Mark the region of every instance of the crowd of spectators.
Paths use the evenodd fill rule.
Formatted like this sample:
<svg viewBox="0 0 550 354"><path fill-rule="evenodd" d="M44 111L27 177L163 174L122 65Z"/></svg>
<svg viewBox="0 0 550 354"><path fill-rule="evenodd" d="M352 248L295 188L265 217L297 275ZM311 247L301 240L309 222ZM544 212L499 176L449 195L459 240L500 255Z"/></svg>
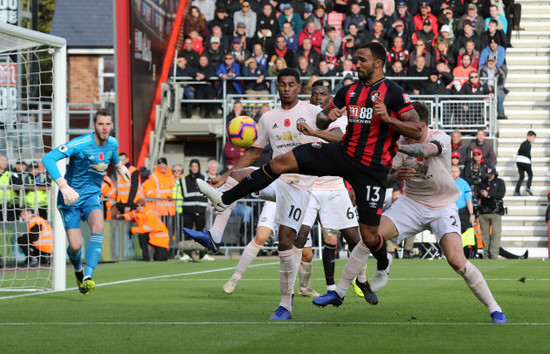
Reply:
<svg viewBox="0 0 550 354"><path fill-rule="evenodd" d="M494 2L487 0L472 0L468 1L440 0L421 1L415 0L311 0L305 1L243 0L194 0L184 20L178 45L177 76L189 76L206 83L185 86L184 98L203 98L221 94L221 84L207 80L210 75L224 79L239 77L253 77L257 80L232 80L227 86L227 93L234 94L274 93L274 86L264 77L273 76L286 67L298 68L301 75L324 77L353 75L353 60L355 52L362 44L377 41L385 45L388 51L386 70L389 77L419 77L417 81L404 80L398 81L410 94L429 94L494 95L498 102L498 118L506 118L503 106L506 73L506 48L510 46L511 29L518 26L512 10L514 1ZM212 109L203 103L200 116L212 117ZM191 106L186 106L185 113L189 118ZM304 82L304 93L307 93L307 82Z"/></svg>

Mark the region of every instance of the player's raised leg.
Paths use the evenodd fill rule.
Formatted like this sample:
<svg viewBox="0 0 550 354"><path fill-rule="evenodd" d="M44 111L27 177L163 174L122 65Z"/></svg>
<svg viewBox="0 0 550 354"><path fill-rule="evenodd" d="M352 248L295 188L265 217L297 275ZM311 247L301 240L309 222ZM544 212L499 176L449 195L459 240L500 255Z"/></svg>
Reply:
<svg viewBox="0 0 550 354"><path fill-rule="evenodd" d="M199 188L203 194L209 198L218 211L223 211L227 206L249 194L262 190L273 182L283 173L298 172L298 166L292 150L282 155L275 157L271 161L252 173L233 188L227 191L222 193L211 186L204 182L198 184Z"/></svg>
<svg viewBox="0 0 550 354"><path fill-rule="evenodd" d="M217 252L230 216L237 202L235 202L225 208L225 210L217 212L211 230L193 230L183 227L184 234L213 252ZM220 193L233 188L241 180L253 171L255 168L247 168L243 169L232 171L225 183L219 189Z"/></svg>
<svg viewBox="0 0 550 354"><path fill-rule="evenodd" d="M470 262L466 259L463 252L461 236L456 233L444 234L440 242L442 248L449 264L457 273L463 277L466 283L472 292L487 308L492 318L492 323L506 323L507 320L500 307L494 298L481 272Z"/></svg>

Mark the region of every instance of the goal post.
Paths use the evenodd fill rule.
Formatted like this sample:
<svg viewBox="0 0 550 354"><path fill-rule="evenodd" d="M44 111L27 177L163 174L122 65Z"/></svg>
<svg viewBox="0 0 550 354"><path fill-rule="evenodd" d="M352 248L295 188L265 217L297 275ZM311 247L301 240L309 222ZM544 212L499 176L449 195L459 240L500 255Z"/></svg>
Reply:
<svg viewBox="0 0 550 354"><path fill-rule="evenodd" d="M11 145L6 144L5 151L8 157L23 159L28 157L34 161L40 161L43 155L51 149L66 142L67 138L66 95L66 74L67 66L66 39L4 23L0 23L0 56L4 65L0 71L0 90L4 90L3 102L0 106L0 117L3 128L9 126L13 128L17 143ZM9 288L19 289L34 288L62 291L66 289L66 238L62 219L55 206L56 202L57 185L52 181L48 199L49 218L54 236L51 268L48 272L49 281L39 282L34 281L27 282L15 281L7 284ZM64 162L60 162L58 166L61 173L65 173L66 167ZM40 141L42 151L32 144L33 141ZM9 251L17 254L16 246ZM24 131L23 122L30 132ZM28 135L27 140L18 137ZM11 272L17 272L17 266L15 266ZM34 270L24 269L30 274ZM45 62L45 68L40 67ZM38 80L32 79L32 74ZM39 133L33 130L39 128ZM30 141L30 147L25 144ZM0 288L5 284L0 283ZM10 240L14 240L12 234ZM4 274L0 280L4 280ZM10 94L5 93L9 90Z"/></svg>

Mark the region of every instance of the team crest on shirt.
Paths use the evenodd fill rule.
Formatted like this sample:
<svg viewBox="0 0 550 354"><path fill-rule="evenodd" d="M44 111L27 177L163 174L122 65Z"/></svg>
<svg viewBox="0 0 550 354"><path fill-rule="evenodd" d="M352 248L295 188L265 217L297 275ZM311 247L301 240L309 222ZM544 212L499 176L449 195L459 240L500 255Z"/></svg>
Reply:
<svg viewBox="0 0 550 354"><path fill-rule="evenodd" d="M411 99L409 95L410 94L404 93L402 94L404 103L411 103Z"/></svg>
<svg viewBox="0 0 550 354"><path fill-rule="evenodd" d="M314 148L317 148L318 149L322 147L322 143L320 142L315 142L310 145Z"/></svg>
<svg viewBox="0 0 550 354"><path fill-rule="evenodd" d="M377 99L380 95L381 94L380 91L373 91L371 94L371 100L373 103L376 102Z"/></svg>
<svg viewBox="0 0 550 354"><path fill-rule="evenodd" d="M66 152L68 149L67 145L62 145L59 147L59 151L62 152Z"/></svg>
<svg viewBox="0 0 550 354"><path fill-rule="evenodd" d="M306 122L305 118L301 117L297 119L297 123L304 123Z"/></svg>

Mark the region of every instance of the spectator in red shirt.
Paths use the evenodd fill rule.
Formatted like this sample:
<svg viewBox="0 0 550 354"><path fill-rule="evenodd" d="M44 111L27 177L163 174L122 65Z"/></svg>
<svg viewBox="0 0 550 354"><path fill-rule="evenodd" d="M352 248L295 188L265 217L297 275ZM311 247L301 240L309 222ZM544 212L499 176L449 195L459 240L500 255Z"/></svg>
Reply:
<svg viewBox="0 0 550 354"><path fill-rule="evenodd" d="M423 29L424 22L426 19L430 20L432 32L437 35L439 26L438 27L437 19L434 15L430 13L431 11L430 6L427 1L423 1L420 5L419 13L414 16L414 24L415 26L413 31L418 31Z"/></svg>
<svg viewBox="0 0 550 354"><path fill-rule="evenodd" d="M319 53L321 52L321 46L323 37L320 31L316 27L315 22L311 21L306 24L305 29L301 31L298 38L299 46L302 46L303 42L305 38L309 38L314 49Z"/></svg>

